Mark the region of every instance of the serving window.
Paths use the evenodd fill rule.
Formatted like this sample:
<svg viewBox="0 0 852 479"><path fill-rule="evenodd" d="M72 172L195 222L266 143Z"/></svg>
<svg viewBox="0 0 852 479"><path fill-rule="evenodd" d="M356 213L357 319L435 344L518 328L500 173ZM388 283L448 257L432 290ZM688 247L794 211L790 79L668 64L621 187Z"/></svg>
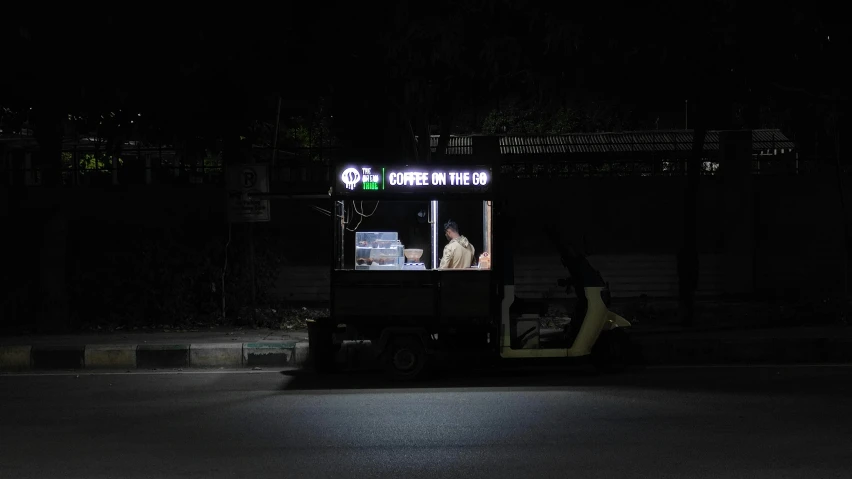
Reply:
<svg viewBox="0 0 852 479"><path fill-rule="evenodd" d="M447 231L446 226L450 220L457 225L459 238L455 238L455 243L473 254L460 252L454 268L471 271L491 269L492 225L492 212L491 201L480 200L414 201L372 201L360 200L335 200L335 269L371 271L422 271L439 269L445 248L455 234ZM471 263L465 267L460 263L466 263L469 258Z"/></svg>

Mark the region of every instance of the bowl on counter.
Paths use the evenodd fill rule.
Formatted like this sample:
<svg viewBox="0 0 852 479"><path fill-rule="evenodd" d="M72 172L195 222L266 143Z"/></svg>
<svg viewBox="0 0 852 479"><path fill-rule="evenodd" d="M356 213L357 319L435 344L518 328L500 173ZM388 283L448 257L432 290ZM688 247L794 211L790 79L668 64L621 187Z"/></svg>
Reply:
<svg viewBox="0 0 852 479"><path fill-rule="evenodd" d="M410 262L414 263L419 262L424 250L422 249L403 249L403 253L406 259Z"/></svg>

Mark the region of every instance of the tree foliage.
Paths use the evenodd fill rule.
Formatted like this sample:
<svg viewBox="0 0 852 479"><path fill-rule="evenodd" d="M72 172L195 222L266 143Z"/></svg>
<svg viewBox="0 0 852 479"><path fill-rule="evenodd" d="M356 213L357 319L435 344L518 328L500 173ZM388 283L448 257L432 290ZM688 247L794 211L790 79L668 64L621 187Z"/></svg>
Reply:
<svg viewBox="0 0 852 479"><path fill-rule="evenodd" d="M142 139L155 143L178 145L191 156L201 156L205 150L230 147L229 154L235 154L234 146L251 138L250 126L255 119L274 119L278 92L284 92L284 119L314 110L314 82L303 75L290 75L283 81L279 50L285 47L288 67L306 60L292 40L305 36L296 17L286 18L257 17L253 12L229 11L226 15L215 12L161 15L157 10L121 16L107 8L91 12L75 11L58 22L46 19L47 11L15 16L18 29L4 37L9 69L3 76L0 105L19 111L31 111L30 121L42 147L45 165L59 166L61 141L69 114L76 118L73 125L78 133L106 138L111 148L119 148L125 139Z"/></svg>
<svg viewBox="0 0 852 479"><path fill-rule="evenodd" d="M223 148L239 158L240 144L270 144L279 94L282 99L282 123L295 147L319 147L317 137L338 139L349 145L386 145L411 157L429 156L427 150L416 151L414 137L433 133L450 134L489 118L485 131L511 123L517 131L557 131L644 128L680 126L684 99L697 106L704 94L711 128L748 127L775 124L804 133L823 123L822 142L843 121L849 81L844 61L849 35L830 21L836 12L784 2L760 9L749 2L722 0L696 4L660 0L640 5L623 2L561 5L513 0L468 0L432 3L402 1L367 4L330 2L294 4L283 15L258 15L256 11L121 15L108 9L72 12L59 22L47 19L45 12L15 15L15 28L5 31L6 58L0 104L22 114L49 151L57 151L68 113L75 117L74 128L81 134L99 133L116 150L126 138L182 144L188 156ZM520 96L527 105L503 109L499 102ZM316 111L327 112L317 127ZM320 96L329 102L321 108Z"/></svg>

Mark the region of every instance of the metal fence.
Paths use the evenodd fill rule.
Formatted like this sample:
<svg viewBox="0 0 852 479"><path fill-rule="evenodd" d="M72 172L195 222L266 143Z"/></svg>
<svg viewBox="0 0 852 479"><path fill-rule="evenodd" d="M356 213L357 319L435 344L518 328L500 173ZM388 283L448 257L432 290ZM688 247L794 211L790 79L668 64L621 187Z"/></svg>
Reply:
<svg viewBox="0 0 852 479"><path fill-rule="evenodd" d="M147 154L141 152L115 157L90 155L83 158L76 152L64 152L63 164L59 169L62 185L71 186L144 185L149 184L223 185L225 181L224 168L220 158L207 158L202 161L184 162L173 151ZM688 173L688 160L675 158L656 160L617 159L576 161L538 161L528 158L522 160L505 157L499 173L519 178L604 177L650 177L683 176ZM838 172L837 161L832 158L819 158L803 159L787 156L753 155L752 174L761 176L832 175ZM327 183L332 179L328 162L289 158L270 168L271 180L282 183ZM38 186L43 184L45 169L34 166L27 153L24 158L14 162L8 157L0 167L0 183L7 185ZM703 158L700 174L709 176L716 175L722 171L716 157ZM844 175L852 174L852 166L842 165L839 172Z"/></svg>
<svg viewBox="0 0 852 479"><path fill-rule="evenodd" d="M156 151L134 151L117 157L70 151L63 152L62 162L56 169L64 186L84 186L172 184L188 184L225 185L225 171L221 157L197 159L193 161L185 161L172 151ZM279 162L271 171L272 179L281 182L309 183L326 182L330 179L328 165L317 161L289 158L284 162ZM0 184L22 186L41 186L48 168L36 166L30 153L22 153L16 157L8 156L0 166Z"/></svg>
<svg viewBox="0 0 852 479"><path fill-rule="evenodd" d="M684 176L688 174L690 160L686 159L669 158L664 160L616 160L571 162L563 161L546 163L530 161L502 163L501 174L522 178L602 177L661 177ZM796 176L822 174L837 174L838 166L834 158L804 160L794 157L788 157L753 155L751 169L752 175L769 176ZM716 158L704 158L701 162L701 176L714 176L722 173L721 165ZM841 174L849 175L852 171L852 165L841 165Z"/></svg>

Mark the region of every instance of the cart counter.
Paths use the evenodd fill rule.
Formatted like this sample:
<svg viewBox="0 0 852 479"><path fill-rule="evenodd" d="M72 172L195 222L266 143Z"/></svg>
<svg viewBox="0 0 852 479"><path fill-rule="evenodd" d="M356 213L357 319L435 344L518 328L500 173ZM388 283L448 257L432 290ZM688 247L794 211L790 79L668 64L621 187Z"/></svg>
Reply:
<svg viewBox="0 0 852 479"><path fill-rule="evenodd" d="M478 321L490 319L494 309L497 288L491 271L470 268L458 270L434 270L412 271L406 270L384 271L366 271L336 270L331 273L331 305L332 315L343 321L349 318L375 319L388 318L432 318L439 322L466 320Z"/></svg>

